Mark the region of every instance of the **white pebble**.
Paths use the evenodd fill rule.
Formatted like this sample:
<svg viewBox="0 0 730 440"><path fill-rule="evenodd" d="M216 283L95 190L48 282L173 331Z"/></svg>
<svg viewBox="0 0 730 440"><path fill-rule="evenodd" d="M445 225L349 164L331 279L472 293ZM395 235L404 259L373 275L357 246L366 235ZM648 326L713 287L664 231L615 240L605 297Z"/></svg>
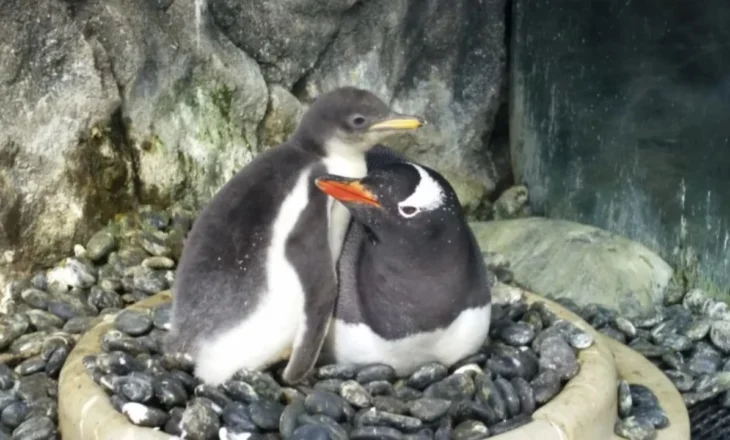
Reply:
<svg viewBox="0 0 730 440"><path fill-rule="evenodd" d="M126 415L130 420L133 424L139 424L146 419L148 412L147 407L139 403L135 402L127 402L122 407L122 413Z"/></svg>
<svg viewBox="0 0 730 440"><path fill-rule="evenodd" d="M75 244L73 248L74 254L76 257L80 258L85 256L87 252L83 245L79 244Z"/></svg>
<svg viewBox="0 0 730 440"><path fill-rule="evenodd" d="M243 432L245 433L229 433L226 427L222 427L219 431L219 440L246 440L251 437L251 433Z"/></svg>
<svg viewBox="0 0 730 440"><path fill-rule="evenodd" d="M454 371L454 374L468 374L469 372L482 373L483 373L483 371L477 364L471 363L472 364L467 364L460 367Z"/></svg>

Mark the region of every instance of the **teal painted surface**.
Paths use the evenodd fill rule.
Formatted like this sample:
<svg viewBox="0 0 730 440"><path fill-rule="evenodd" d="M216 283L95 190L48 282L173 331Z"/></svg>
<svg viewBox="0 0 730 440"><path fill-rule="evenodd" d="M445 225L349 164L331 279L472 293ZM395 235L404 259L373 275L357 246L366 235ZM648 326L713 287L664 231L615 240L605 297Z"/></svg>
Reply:
<svg viewBox="0 0 730 440"><path fill-rule="evenodd" d="M512 13L511 146L517 181L528 184L536 211L554 218L562 218L595 225L640 241L676 265L684 245L692 246L700 258L699 274L704 281L726 292L730 284L730 24L730 3L718 0L673 2L670 9L664 1L514 0Z"/></svg>

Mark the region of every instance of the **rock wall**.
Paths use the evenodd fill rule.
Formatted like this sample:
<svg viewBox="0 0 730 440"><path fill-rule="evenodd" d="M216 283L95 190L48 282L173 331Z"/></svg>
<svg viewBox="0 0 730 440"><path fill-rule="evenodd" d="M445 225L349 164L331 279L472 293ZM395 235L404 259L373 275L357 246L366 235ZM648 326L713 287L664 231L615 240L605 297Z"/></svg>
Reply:
<svg viewBox="0 0 730 440"><path fill-rule="evenodd" d="M368 0L295 0L207 0L0 0L0 286L8 271L28 269L31 263L47 264L68 253L74 243L85 241L91 229L140 203L181 204L198 209L219 187L258 152L287 138L312 96L339 85L352 84L374 90L400 110L424 114L431 124L419 133L394 146L445 173L452 180L465 206L473 212L510 176L505 139L492 141L495 116L505 101L505 0Z"/></svg>

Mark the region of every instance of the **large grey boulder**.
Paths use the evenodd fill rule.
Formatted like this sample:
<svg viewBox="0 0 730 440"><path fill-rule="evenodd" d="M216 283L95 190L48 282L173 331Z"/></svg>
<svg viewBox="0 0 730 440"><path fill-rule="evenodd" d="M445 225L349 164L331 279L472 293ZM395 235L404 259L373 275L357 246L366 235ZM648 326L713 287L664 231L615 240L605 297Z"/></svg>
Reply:
<svg viewBox="0 0 730 440"><path fill-rule="evenodd" d="M648 312L663 301L665 290L673 276L673 269L656 254L642 245L626 238L598 228L573 222L534 217L520 219L486 222L474 222L470 224L483 252L499 253L505 257L517 283L538 294L555 298L560 297L572 299L579 304L597 303L616 309Z"/></svg>
<svg viewBox="0 0 730 440"><path fill-rule="evenodd" d="M371 0L364 2L349 0L325 1L321 0L271 1L210 0L208 6L214 21L238 46L247 51L259 62L268 80L290 87L300 99L307 102L320 93L341 85L354 84L373 90L397 109L424 115L430 124L411 136L398 137L398 143L391 145L410 157L437 168L452 182L463 204L470 210L476 208L504 177L509 168L502 165L506 147L494 152L484 146L490 142L496 114L504 99L505 69L505 0L464 0L423 2L419 0Z"/></svg>

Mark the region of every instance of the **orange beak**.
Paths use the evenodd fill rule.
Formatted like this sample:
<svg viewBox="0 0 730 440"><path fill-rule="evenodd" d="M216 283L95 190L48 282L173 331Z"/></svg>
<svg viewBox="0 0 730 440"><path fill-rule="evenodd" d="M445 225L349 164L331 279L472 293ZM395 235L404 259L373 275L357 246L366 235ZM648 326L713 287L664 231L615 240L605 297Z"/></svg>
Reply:
<svg viewBox="0 0 730 440"><path fill-rule="evenodd" d="M320 190L337 200L341 202L350 202L366 204L377 207L381 207L376 196L356 179L348 179L329 175L331 176L321 177L316 179L315 183Z"/></svg>

